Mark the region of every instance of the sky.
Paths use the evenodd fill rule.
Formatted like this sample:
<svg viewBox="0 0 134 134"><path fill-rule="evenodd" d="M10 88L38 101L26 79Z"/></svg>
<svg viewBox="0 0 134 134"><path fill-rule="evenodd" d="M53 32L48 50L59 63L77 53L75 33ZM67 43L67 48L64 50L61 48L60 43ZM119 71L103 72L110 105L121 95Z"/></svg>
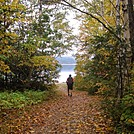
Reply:
<svg viewBox="0 0 134 134"><path fill-rule="evenodd" d="M79 28L81 23L79 20L75 19L75 12L71 11L69 11L69 15L67 16L66 16L69 21L69 25L73 28L73 33L74 35L78 35L80 31L79 32Z"/></svg>
<svg viewBox="0 0 134 134"><path fill-rule="evenodd" d="M66 18L69 22L69 26L73 28L72 33L74 35L78 36L80 32L79 28L81 23L80 21L75 18L76 17L75 12L71 11L68 11L68 16L67 14ZM76 54L77 50L76 46L72 46L72 51L68 51L66 55L65 53L65 56L71 56L75 54Z"/></svg>

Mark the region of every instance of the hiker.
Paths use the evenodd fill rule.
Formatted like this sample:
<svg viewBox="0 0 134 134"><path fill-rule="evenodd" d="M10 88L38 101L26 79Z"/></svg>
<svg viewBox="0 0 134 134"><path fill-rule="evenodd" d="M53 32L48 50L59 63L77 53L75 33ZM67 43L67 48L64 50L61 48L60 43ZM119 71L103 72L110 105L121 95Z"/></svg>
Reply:
<svg viewBox="0 0 134 134"><path fill-rule="evenodd" d="M67 79L66 83L67 83L68 92L68 96L72 96L73 84L74 82L72 76L71 78L71 73ZM69 93L70 90L70 95Z"/></svg>

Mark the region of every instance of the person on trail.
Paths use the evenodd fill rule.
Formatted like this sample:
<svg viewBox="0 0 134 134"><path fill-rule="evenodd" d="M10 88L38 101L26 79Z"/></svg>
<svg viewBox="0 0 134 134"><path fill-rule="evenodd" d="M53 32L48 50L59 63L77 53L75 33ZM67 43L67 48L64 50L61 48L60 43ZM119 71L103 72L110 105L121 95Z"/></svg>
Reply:
<svg viewBox="0 0 134 134"><path fill-rule="evenodd" d="M74 81L72 77L71 78L71 73L67 79L66 83L67 83L68 92L68 96L72 96L73 85ZM70 90L70 94L69 92Z"/></svg>

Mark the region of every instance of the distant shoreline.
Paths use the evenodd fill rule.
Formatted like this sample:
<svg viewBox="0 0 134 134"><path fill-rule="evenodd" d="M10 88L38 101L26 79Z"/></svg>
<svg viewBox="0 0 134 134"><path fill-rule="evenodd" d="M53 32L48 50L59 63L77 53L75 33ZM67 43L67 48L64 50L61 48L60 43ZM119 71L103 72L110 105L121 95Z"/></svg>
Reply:
<svg viewBox="0 0 134 134"><path fill-rule="evenodd" d="M60 64L63 65L77 65L75 64Z"/></svg>

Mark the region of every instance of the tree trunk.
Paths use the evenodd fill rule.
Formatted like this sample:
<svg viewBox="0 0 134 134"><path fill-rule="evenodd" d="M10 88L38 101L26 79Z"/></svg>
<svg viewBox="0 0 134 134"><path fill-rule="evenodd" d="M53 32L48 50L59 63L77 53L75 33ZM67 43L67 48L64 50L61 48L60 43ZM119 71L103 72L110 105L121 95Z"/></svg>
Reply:
<svg viewBox="0 0 134 134"><path fill-rule="evenodd" d="M122 42L118 41L118 58L117 56L118 62L117 67L118 71L117 76L118 79L117 84L117 90L116 94L117 98L117 103L120 102L121 97L122 99L123 93L123 66L122 65L123 61L121 60L123 60L122 56L123 58L123 53ZM121 39L120 23L120 0L116 0L116 24L117 32L117 36Z"/></svg>
<svg viewBox="0 0 134 134"><path fill-rule="evenodd" d="M133 64L134 60L134 9L133 5L134 7L133 3L134 5L134 0L128 0L128 10L129 24L130 38L130 43L132 52L132 56L131 61Z"/></svg>
<svg viewBox="0 0 134 134"><path fill-rule="evenodd" d="M134 22L133 24L134 20L134 12L133 5L134 1L132 0L123 0L122 3L122 8L124 20L124 38L126 42L126 55L125 60L126 62L125 66L126 66L125 76L126 76L124 83L125 83L125 87L128 87L128 90L130 90L130 82L131 72L130 72L132 68L132 66L134 59Z"/></svg>

